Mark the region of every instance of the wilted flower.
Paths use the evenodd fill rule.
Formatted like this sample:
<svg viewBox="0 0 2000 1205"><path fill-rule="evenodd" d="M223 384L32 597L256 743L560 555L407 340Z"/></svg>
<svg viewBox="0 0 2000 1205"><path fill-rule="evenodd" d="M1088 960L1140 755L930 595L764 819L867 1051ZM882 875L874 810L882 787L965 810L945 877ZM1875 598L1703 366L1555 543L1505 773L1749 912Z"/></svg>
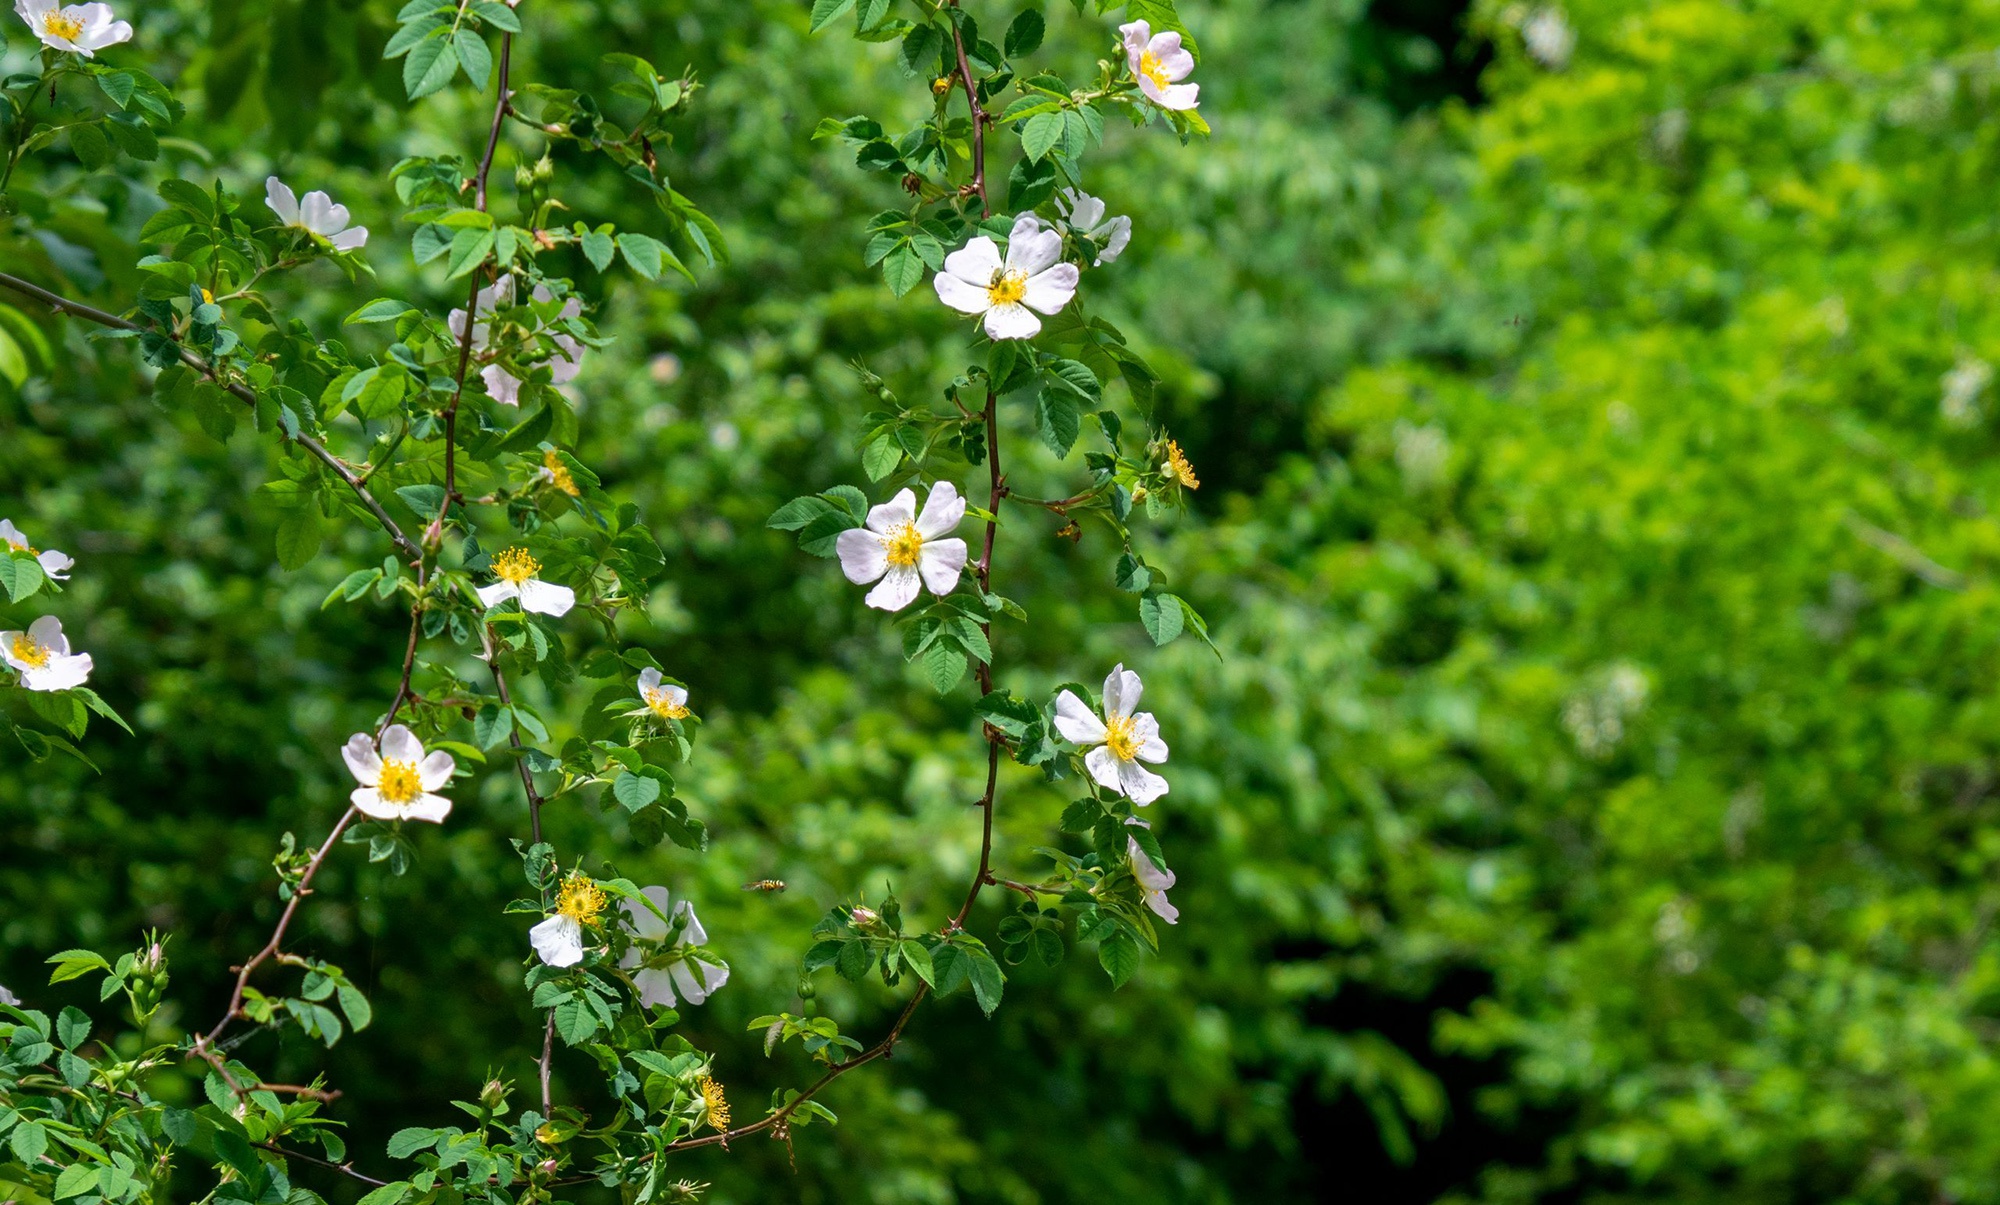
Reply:
<svg viewBox="0 0 2000 1205"><path fill-rule="evenodd" d="M704 1105L704 1120L716 1131L726 1131L730 1125L731 1114L722 1083L705 1074L697 1083Z"/></svg>
<svg viewBox="0 0 2000 1205"><path fill-rule="evenodd" d="M557 333L550 336L557 350L547 361L553 384L566 384L580 373L583 345L569 334ZM520 388L525 382L495 363L482 369L481 375L489 393L501 404L518 406ZM476 292L475 315L481 320L499 305L512 304L516 278L511 273L500 276L494 284ZM490 348L490 323L476 319L472 329L472 347L477 352ZM448 317L448 326L456 338L465 338L466 310L452 309ZM571 296L558 313L559 320L575 317L581 313L581 301ZM537 284L531 293L535 303L548 303L554 295L545 285Z"/></svg>
<svg viewBox="0 0 2000 1205"><path fill-rule="evenodd" d="M664 721L686 719L692 714L686 703L688 692L684 687L664 681L660 671L651 667L641 670L638 681L640 700L651 713Z"/></svg>
<svg viewBox="0 0 2000 1205"><path fill-rule="evenodd" d="M1142 889L1146 906L1169 924L1177 924L1179 911L1168 899L1166 892L1175 885L1176 877L1172 871L1158 867L1145 852L1135 838L1128 837L1128 854L1134 874ZM1127 826L1150 828L1149 823L1137 817L1127 817Z"/></svg>
<svg viewBox="0 0 2000 1205"><path fill-rule="evenodd" d="M1157 721L1152 713L1133 713L1143 690L1139 676L1119 665L1106 678L1103 691L1105 713L1102 719L1069 689L1061 692L1057 700L1055 726L1065 739L1089 749L1084 760L1095 782L1144 806L1169 792L1168 781L1139 764L1140 760L1157 764L1167 761L1169 747L1159 738Z"/></svg>
<svg viewBox="0 0 2000 1205"><path fill-rule="evenodd" d="M1107 207L1103 201L1078 190L1064 188L1058 194L1057 204L1073 231L1086 237L1101 248L1093 263L1100 266L1115 261L1127 246L1131 237L1132 222L1129 216L1106 217Z"/></svg>
<svg viewBox="0 0 2000 1205"><path fill-rule="evenodd" d="M856 585L882 580L866 597L867 606L899 612L918 596L920 582L940 597L950 592L959 581L969 550L961 538L940 538L957 527L967 508L952 482L939 482L930 490L921 515L916 514L914 492L905 487L887 503L870 508L864 528L850 529L839 534L836 545L844 573Z"/></svg>
<svg viewBox="0 0 2000 1205"><path fill-rule="evenodd" d="M505 550L492 559L492 570L500 580L476 590L482 605L490 608L507 599L518 599L524 611L560 617L573 607L576 597L570 588L542 581L536 575L541 567L540 563L523 548L515 547Z"/></svg>
<svg viewBox="0 0 2000 1205"><path fill-rule="evenodd" d="M20 685L31 691L59 691L81 686L87 679L94 665L89 654L72 654L59 620L52 616L43 616L32 623L26 632L14 631L0 632L0 658L20 675Z"/></svg>
<svg viewBox="0 0 2000 1205"><path fill-rule="evenodd" d="M1060 311L1074 296L1080 273L1075 265L1060 262L1063 238L1031 214L1019 214L1011 231L1004 261L994 241L986 235L975 236L963 247L946 257L944 267L933 280L940 301L965 314L982 315L986 334L994 340L1028 339L1040 332L1041 322L1030 309L1050 316Z"/></svg>
<svg viewBox="0 0 2000 1205"><path fill-rule="evenodd" d="M565 465L556 449L550 448L544 450L543 467L536 473L536 478L547 482L558 491L573 497L580 497L580 491L569 468Z"/></svg>
<svg viewBox="0 0 2000 1205"><path fill-rule="evenodd" d="M1128 58L1128 63L1142 94L1163 108L1171 110L1189 110L1198 106L1199 85L1178 83L1191 73L1195 65L1193 55L1183 47L1181 35L1175 31L1153 35L1148 21L1140 20L1120 26L1119 30Z"/></svg>
<svg viewBox="0 0 2000 1205"><path fill-rule="evenodd" d="M1176 441L1169 439L1164 444L1164 459L1159 470L1165 479L1187 490L1197 490L1200 484L1191 464Z"/></svg>
<svg viewBox="0 0 2000 1205"><path fill-rule="evenodd" d="M355 733L342 748L343 758L360 785L349 796L355 807L365 815L378 820L418 820L442 823L452 809L451 801L434 793L448 782L456 769L452 755L441 750L426 754L421 741L405 725L395 724L383 731L379 745L365 733Z"/></svg>
<svg viewBox="0 0 2000 1205"><path fill-rule="evenodd" d="M0 542L4 542L10 551L25 551L34 556L46 576L54 580L63 581L68 579L68 572L75 562L72 558L61 552L53 550L37 550L31 545L26 536L10 520L0 519Z"/></svg>
<svg viewBox="0 0 2000 1205"><path fill-rule="evenodd" d="M677 1006L676 990L691 1005L699 1005L728 981L730 971L725 963L702 961L691 950L706 943L708 936L687 899L670 908L670 895L666 888L654 885L641 891L664 914L674 919L672 927L644 905L627 898L621 905L627 929L636 941L619 962L622 969L638 968L633 976L643 1005ZM664 941L676 926L679 931L670 945Z"/></svg>
<svg viewBox="0 0 2000 1205"><path fill-rule="evenodd" d="M95 2L59 8L54 0L16 0L16 12L45 46L94 58L95 51L130 40L134 31L129 23L115 19L109 4Z"/></svg>
<svg viewBox="0 0 2000 1205"><path fill-rule="evenodd" d="M307 193L302 201L277 176L270 176L266 182L267 205L287 227L296 227L327 240L337 251L351 251L364 246L368 238L367 227L349 227L349 212L344 206L333 203L327 193L318 190Z"/></svg>
<svg viewBox="0 0 2000 1205"><path fill-rule="evenodd" d="M556 911L529 931L531 946L546 965L560 968L576 965L583 957L583 931L585 926L594 924L607 903L605 892L586 875L579 871L572 871L559 888Z"/></svg>

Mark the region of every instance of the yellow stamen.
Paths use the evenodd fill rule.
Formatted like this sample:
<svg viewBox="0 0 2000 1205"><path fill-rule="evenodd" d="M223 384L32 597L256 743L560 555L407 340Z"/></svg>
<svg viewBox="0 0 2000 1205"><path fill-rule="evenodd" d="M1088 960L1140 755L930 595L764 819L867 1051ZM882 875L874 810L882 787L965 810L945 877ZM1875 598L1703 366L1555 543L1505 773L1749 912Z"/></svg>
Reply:
<svg viewBox="0 0 2000 1205"><path fill-rule="evenodd" d="M892 530L884 539L887 563L893 567L908 568L918 565L920 551L924 541L913 523L905 521Z"/></svg>
<svg viewBox="0 0 2000 1205"><path fill-rule="evenodd" d="M711 1077L705 1075L697 1082L705 1108L705 1118L708 1124L717 1131L726 1131L730 1125L731 1115L722 1085Z"/></svg>
<svg viewBox="0 0 2000 1205"><path fill-rule="evenodd" d="M549 449L544 452L543 465L554 488L572 497L580 497L580 492L570 471L563 463L555 449Z"/></svg>
<svg viewBox="0 0 2000 1205"><path fill-rule="evenodd" d="M37 669L46 667L51 656L51 649L34 641L31 637L24 634L15 635L12 644L12 652L15 659L29 666Z"/></svg>
<svg viewBox="0 0 2000 1205"><path fill-rule="evenodd" d="M581 924L593 924L606 905L606 894L587 876L579 872L572 872L560 888L557 905L557 912Z"/></svg>
<svg viewBox="0 0 2000 1205"><path fill-rule="evenodd" d="M1142 742L1136 731L1136 718L1129 716L1111 716L1106 721L1107 732L1105 742L1112 755L1122 761L1133 761Z"/></svg>
<svg viewBox="0 0 2000 1205"><path fill-rule="evenodd" d="M1020 303L1025 295L1027 278L1023 272L1003 267L995 270L988 290L990 303L995 307Z"/></svg>
<svg viewBox="0 0 2000 1205"><path fill-rule="evenodd" d="M655 688L644 691L646 704L652 712L664 720L678 720L686 718L691 715L691 711L682 703L676 702L671 694L663 688Z"/></svg>
<svg viewBox="0 0 2000 1205"><path fill-rule="evenodd" d="M392 804L405 805L415 801L422 793L421 780L415 763L384 758L377 790L384 800Z"/></svg>
<svg viewBox="0 0 2000 1205"><path fill-rule="evenodd" d="M1149 80L1159 89L1166 90L1173 82L1168 76L1159 58L1149 50L1142 53L1138 69L1138 74Z"/></svg>
<svg viewBox="0 0 2000 1205"><path fill-rule="evenodd" d="M1166 454L1167 458L1161 467L1161 473L1168 481L1176 483L1189 490L1197 490L1200 484L1191 465L1176 441L1168 440L1166 446Z"/></svg>
<svg viewBox="0 0 2000 1205"><path fill-rule="evenodd" d="M61 10L52 10L44 16L44 30L47 35L74 42L83 32L83 22Z"/></svg>
<svg viewBox="0 0 2000 1205"><path fill-rule="evenodd" d="M493 559L492 571L500 578L517 586L534 577L540 569L540 563L523 548L515 547L504 551Z"/></svg>

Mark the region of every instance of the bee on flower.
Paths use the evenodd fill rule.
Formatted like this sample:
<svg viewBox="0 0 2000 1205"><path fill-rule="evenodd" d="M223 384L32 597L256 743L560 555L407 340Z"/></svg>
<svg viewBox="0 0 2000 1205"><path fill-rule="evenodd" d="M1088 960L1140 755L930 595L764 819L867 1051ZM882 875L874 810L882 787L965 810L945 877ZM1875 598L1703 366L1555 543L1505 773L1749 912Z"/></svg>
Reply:
<svg viewBox="0 0 2000 1205"><path fill-rule="evenodd" d="M671 922L665 921L650 908L629 898L621 903L625 928L635 940L618 964L622 968L634 971L633 980L643 1005L675 1007L681 997L690 1005L699 1005L729 980L728 964L711 960L695 951L707 943L707 935L690 901L684 899L670 907L670 893L662 886L650 886L641 891Z"/></svg>
<svg viewBox="0 0 2000 1205"><path fill-rule="evenodd" d="M417 820L441 823L451 812L452 801L436 793L448 783L455 771L455 758L442 750L426 753L423 744L407 726L395 723L384 730L378 742L366 733L355 733L342 748L342 757L359 784L350 794L351 803L364 815L377 820Z"/></svg>
<svg viewBox="0 0 2000 1205"><path fill-rule="evenodd" d="M25 551L35 558L45 576L56 581L68 580L70 570L75 563L73 558L57 550L39 550L33 547L25 534L10 520L0 519L0 542L4 542L10 551Z"/></svg>
<svg viewBox="0 0 2000 1205"><path fill-rule="evenodd" d="M1128 59L1128 65L1142 95L1165 109L1181 111L1195 109L1198 104L1199 85L1179 83L1193 71L1195 64L1192 54L1183 47L1181 34L1174 32L1164 32L1154 36L1147 21L1141 20L1120 26L1119 31Z"/></svg>
<svg viewBox="0 0 2000 1205"><path fill-rule="evenodd" d="M567 587L542 581L537 575L541 568L541 563L523 548L511 547L492 558L491 569L499 580L476 590L480 603L489 609L508 599L517 599L524 611L559 617L567 613L575 603L575 592Z"/></svg>
<svg viewBox="0 0 2000 1205"><path fill-rule="evenodd" d="M1075 296L1080 272L1075 265L1061 262L1062 235L1026 212L1015 218L1004 259L992 238L980 234L946 257L943 269L934 277L934 287L941 301L964 314L980 316L988 337L996 341L1030 339L1040 332L1042 323L1032 310L1051 316L1062 310Z"/></svg>
<svg viewBox="0 0 2000 1205"><path fill-rule="evenodd" d="M350 214L346 207L332 202L327 192L317 190L307 193L302 200L275 175L266 181L267 204L285 227L299 229L327 242L337 251L353 251L365 246L369 235L366 227L350 226Z"/></svg>
<svg viewBox="0 0 2000 1205"><path fill-rule="evenodd" d="M31 691L46 692L65 690L81 686L85 683L93 667L91 655L73 653L59 620L52 616L43 616L32 623L26 631L0 631L0 658L19 675L19 685Z"/></svg>
<svg viewBox="0 0 2000 1205"><path fill-rule="evenodd" d="M607 903L606 894L589 876L580 871L572 871L559 887L555 912L530 929L530 945L546 965L559 968L574 966L583 959L585 928L595 926Z"/></svg>
<svg viewBox="0 0 2000 1205"><path fill-rule="evenodd" d="M914 492L905 487L888 502L869 509L865 527L842 531L835 544L844 574L857 585L881 581L865 598L866 605L888 611L900 611L916 599L921 584L940 597L955 589L969 554L963 538L942 538L962 521L967 505L951 482L938 482L928 495L921 515L916 513Z"/></svg>
<svg viewBox="0 0 2000 1205"><path fill-rule="evenodd" d="M1169 792L1169 782L1139 763L1163 764L1169 756L1168 746L1160 739L1158 721L1152 713L1134 713L1143 689L1140 676L1119 664L1104 682L1102 718L1069 689L1059 693L1054 723L1062 737L1087 750L1084 765L1095 782L1144 806Z"/></svg>
<svg viewBox="0 0 2000 1205"><path fill-rule="evenodd" d="M43 45L56 50L75 53L94 59L96 51L130 40L134 34L130 23L114 19L114 12L108 4L98 2L59 7L55 0L17 0L15 10Z"/></svg>

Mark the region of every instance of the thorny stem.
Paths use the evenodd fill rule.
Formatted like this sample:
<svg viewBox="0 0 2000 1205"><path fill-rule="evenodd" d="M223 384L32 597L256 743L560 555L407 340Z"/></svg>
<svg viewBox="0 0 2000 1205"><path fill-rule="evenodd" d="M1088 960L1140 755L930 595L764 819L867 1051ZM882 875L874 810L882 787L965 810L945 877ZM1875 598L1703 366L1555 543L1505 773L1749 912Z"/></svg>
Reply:
<svg viewBox="0 0 2000 1205"><path fill-rule="evenodd" d="M970 113L973 156L973 174L968 187L980 197L983 218L992 215L985 174L984 130L990 119L979 101L976 84L972 75L959 24L952 21L952 33L958 68L959 80L966 94ZM959 8L959 0L951 0L951 8Z"/></svg>
<svg viewBox="0 0 2000 1205"><path fill-rule="evenodd" d="M516 754L516 764L529 806L532 844L542 844L541 811L544 801L535 785L525 758L520 756L523 746L517 727L509 733L510 744ZM543 1117L550 1116L552 1111L551 1078L555 1014L553 1007L547 1013L542 1051L538 1066L538 1076L541 1093ZM497 694L503 706L511 708L511 695L500 661L500 651L494 642L490 626L483 634L485 658L493 676ZM545 908L548 903L547 894L544 888L542 901Z"/></svg>

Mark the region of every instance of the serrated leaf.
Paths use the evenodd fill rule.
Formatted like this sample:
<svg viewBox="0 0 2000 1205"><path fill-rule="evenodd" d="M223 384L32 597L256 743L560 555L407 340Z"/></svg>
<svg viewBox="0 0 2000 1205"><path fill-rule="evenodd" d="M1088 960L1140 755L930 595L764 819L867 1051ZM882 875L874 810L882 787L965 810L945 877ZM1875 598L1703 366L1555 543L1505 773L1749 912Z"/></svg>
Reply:
<svg viewBox="0 0 2000 1205"><path fill-rule="evenodd" d="M489 750L507 741L514 729L514 714L512 709L489 703L480 708L474 719L474 732L475 742L481 750Z"/></svg>
<svg viewBox="0 0 2000 1205"><path fill-rule="evenodd" d="M450 245L447 260L448 278L456 278L469 273L481 266L493 250L497 237L496 232L490 229L466 228L457 232Z"/></svg>
<svg viewBox="0 0 2000 1205"><path fill-rule="evenodd" d="M1075 394L1067 388L1052 387L1045 384L1037 395L1036 416L1037 433L1049 449L1059 458L1066 457L1073 448L1080 433L1080 412Z"/></svg>
<svg viewBox="0 0 2000 1205"><path fill-rule="evenodd" d="M809 32L817 32L852 8L857 0L814 0L811 10Z"/></svg>
<svg viewBox="0 0 2000 1205"><path fill-rule="evenodd" d="M1116 987L1121 987L1137 969L1140 957L1138 946L1132 937L1121 931L1100 942L1098 949L1099 962Z"/></svg>
<svg viewBox="0 0 2000 1205"><path fill-rule="evenodd" d="M926 650L923 657L923 668L927 679L940 695L947 693L964 677L967 665L965 654L954 645L939 641Z"/></svg>
<svg viewBox="0 0 2000 1205"><path fill-rule="evenodd" d="M1009 59L1016 58L1033 53L1042 43L1045 31L1045 19L1041 10L1035 6L1022 10L1010 23L1004 38L1004 52Z"/></svg>
<svg viewBox="0 0 2000 1205"><path fill-rule="evenodd" d="M619 776L613 783L613 796L629 811L636 811L651 803L660 796L662 787L658 781L643 774L628 772Z"/></svg>
<svg viewBox="0 0 2000 1205"><path fill-rule="evenodd" d="M1024 125L1021 136L1024 153L1031 159L1039 161L1061 140L1064 129L1064 121L1061 112L1045 112L1029 118Z"/></svg>
<svg viewBox="0 0 2000 1205"><path fill-rule="evenodd" d="M442 88L448 82L458 65L455 53L451 51L444 25L440 22L409 48L403 67L403 80L408 98L414 100Z"/></svg>
<svg viewBox="0 0 2000 1205"><path fill-rule="evenodd" d="M1158 646L1169 643L1181 634L1185 625L1185 611L1181 600L1174 594L1156 591L1142 595L1139 608L1142 625Z"/></svg>
<svg viewBox="0 0 2000 1205"><path fill-rule="evenodd" d="M583 235L580 240L581 248L586 258L598 272L604 272L611 266L616 252L616 248L613 238L609 233L593 231Z"/></svg>

